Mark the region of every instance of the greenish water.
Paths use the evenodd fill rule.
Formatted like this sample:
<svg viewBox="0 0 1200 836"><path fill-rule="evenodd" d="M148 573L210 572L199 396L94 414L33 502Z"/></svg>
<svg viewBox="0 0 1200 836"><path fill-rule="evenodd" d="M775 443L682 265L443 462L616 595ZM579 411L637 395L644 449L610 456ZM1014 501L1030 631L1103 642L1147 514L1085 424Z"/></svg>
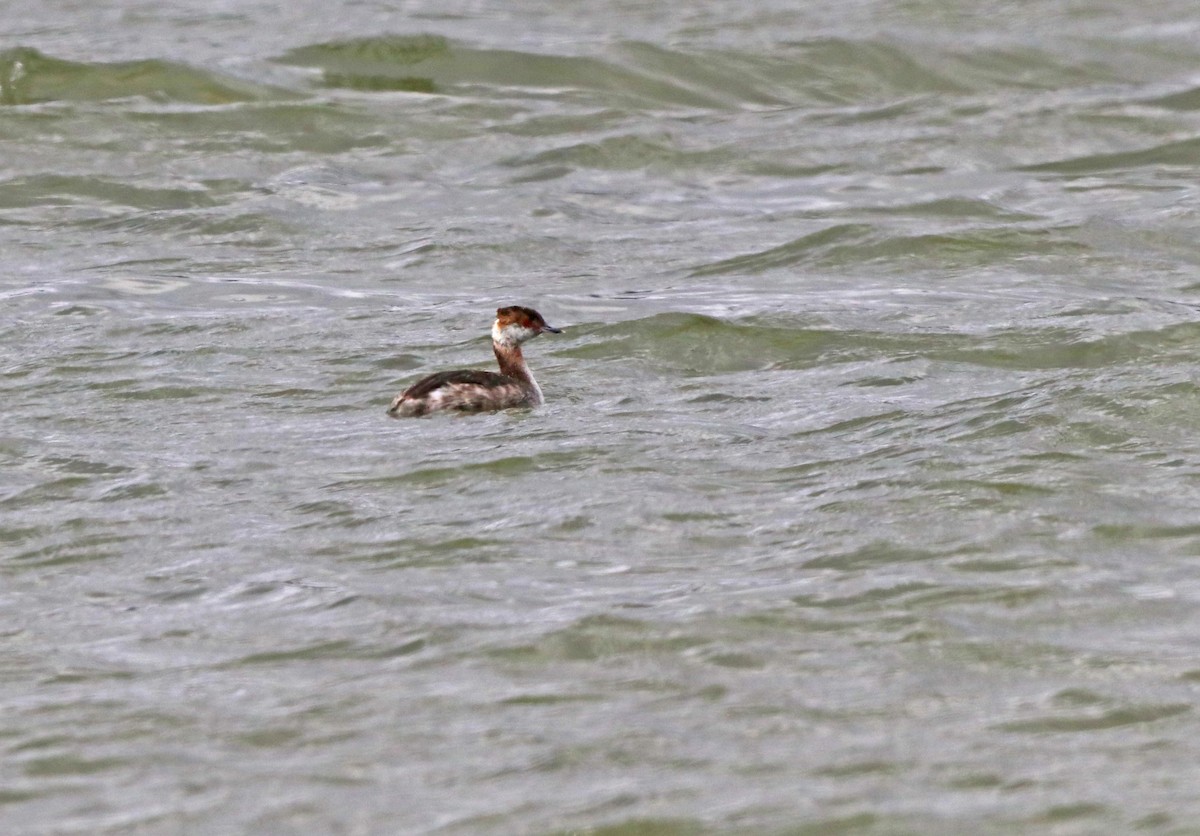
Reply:
<svg viewBox="0 0 1200 836"><path fill-rule="evenodd" d="M205 12L169 4L12 5L0 49L0 673L0 818L5 833L1077 833L1198 830L1200 591L1200 245L1200 13L1184 2L1040 4L867 1L810 9L706 0L681 8L633 3L480 5L246 4ZM492 363L486 336L495 306L530 304L566 330L527 349L548 403L538 412L396 421L383 414L394 393L426 372Z"/></svg>

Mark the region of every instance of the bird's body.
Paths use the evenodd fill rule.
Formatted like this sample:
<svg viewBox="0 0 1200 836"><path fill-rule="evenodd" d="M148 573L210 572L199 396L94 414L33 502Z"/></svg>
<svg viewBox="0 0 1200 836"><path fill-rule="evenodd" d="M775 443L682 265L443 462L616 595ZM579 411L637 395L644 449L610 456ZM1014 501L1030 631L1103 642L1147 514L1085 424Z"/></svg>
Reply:
<svg viewBox="0 0 1200 836"><path fill-rule="evenodd" d="M412 417L445 410L465 412L493 411L518 407L534 407L543 404L542 391L524 361L521 344L543 333L561 333L560 329L550 327L536 310L520 306L500 307L492 329L493 349L499 365L500 373L478 370L459 370L436 373L418 381L395 397L388 411L391 417Z"/></svg>

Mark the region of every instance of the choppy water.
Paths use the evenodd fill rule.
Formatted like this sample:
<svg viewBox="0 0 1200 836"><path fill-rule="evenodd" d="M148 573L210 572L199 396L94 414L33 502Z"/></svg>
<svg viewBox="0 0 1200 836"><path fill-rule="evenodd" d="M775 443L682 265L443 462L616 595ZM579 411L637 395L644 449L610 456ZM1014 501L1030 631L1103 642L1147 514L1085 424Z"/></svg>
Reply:
<svg viewBox="0 0 1200 836"><path fill-rule="evenodd" d="M1193 832L1200 827L1200 443L1200 244L1200 15L1192 3L851 3L798 11L781 2L615 3L562 4L239 4L200 14L183 4L9 4L0 51L0 632L0 820L6 833L664 833ZM486 334L494 307L531 304L567 331L528 350L549 404L538 412L394 422L383 414L393 393L426 371L490 363Z"/></svg>

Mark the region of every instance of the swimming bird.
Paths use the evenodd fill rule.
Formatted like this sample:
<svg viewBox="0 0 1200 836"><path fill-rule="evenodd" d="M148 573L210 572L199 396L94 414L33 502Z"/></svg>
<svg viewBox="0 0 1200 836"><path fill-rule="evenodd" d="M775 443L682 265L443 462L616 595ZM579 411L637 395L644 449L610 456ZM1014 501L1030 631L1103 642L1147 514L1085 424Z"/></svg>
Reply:
<svg viewBox="0 0 1200 836"><path fill-rule="evenodd" d="M536 407L544 403L542 392L524 360L521 345L543 333L562 333L561 329L549 326L536 310L519 305L497 308L492 330L493 349L499 366L499 373L479 370L456 370L437 373L419 380L394 398L388 411L390 417L415 417L438 411L452 410L462 412L492 411L518 407Z"/></svg>

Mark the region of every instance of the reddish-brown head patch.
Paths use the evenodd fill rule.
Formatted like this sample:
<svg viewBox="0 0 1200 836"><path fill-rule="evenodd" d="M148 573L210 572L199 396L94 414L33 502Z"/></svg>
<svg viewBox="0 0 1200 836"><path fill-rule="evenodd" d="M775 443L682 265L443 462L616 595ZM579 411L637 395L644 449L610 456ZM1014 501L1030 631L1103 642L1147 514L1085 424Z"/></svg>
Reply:
<svg viewBox="0 0 1200 836"><path fill-rule="evenodd" d="M521 336L515 336L515 342L520 343L531 337L535 337L542 333L560 333L564 331L546 324L546 320L541 318L541 314L529 308L518 305L511 305L505 308L496 308L496 326L493 330L493 335L506 331L519 331L523 332Z"/></svg>
<svg viewBox="0 0 1200 836"><path fill-rule="evenodd" d="M521 306L510 306L497 309L497 322L501 328L511 325L516 325L533 330L541 330L546 324L541 315L536 311L530 308Z"/></svg>

